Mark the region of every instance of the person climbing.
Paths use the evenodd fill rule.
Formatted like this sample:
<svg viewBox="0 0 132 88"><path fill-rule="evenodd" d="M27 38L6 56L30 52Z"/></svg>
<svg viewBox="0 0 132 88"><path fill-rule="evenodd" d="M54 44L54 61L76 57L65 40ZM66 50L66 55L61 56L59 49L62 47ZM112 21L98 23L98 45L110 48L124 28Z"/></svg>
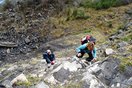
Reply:
<svg viewBox="0 0 132 88"><path fill-rule="evenodd" d="M90 57L86 58L87 63L88 62L92 62L90 61L95 62L96 62L96 50L94 42L89 42L87 43L86 43L82 45L81 45L78 47L76 49L77 54L76 57L81 58L83 57L86 52L89 56Z"/></svg>
<svg viewBox="0 0 132 88"><path fill-rule="evenodd" d="M43 55L43 57L46 61L48 65L49 68L51 66L49 65L54 65L55 63L55 57L54 52L53 54L49 48Z"/></svg>
<svg viewBox="0 0 132 88"><path fill-rule="evenodd" d="M82 45L89 42L93 42L95 45L96 40L93 36L89 35L87 35L81 39L81 43Z"/></svg>

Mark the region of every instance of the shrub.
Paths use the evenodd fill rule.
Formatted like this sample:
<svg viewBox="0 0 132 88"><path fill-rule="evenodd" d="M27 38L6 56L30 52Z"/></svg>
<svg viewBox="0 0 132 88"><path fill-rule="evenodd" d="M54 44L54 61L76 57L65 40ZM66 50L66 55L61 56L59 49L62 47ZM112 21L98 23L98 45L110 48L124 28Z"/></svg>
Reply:
<svg viewBox="0 0 132 88"><path fill-rule="evenodd" d="M85 14L85 10L82 8L69 8L67 11L68 18L66 19L68 20L81 19L88 19L90 17Z"/></svg>
<svg viewBox="0 0 132 88"><path fill-rule="evenodd" d="M94 1L88 0L84 0L80 5L84 7L92 8L99 9L106 9L113 6L117 6L121 4L119 0L106 0Z"/></svg>

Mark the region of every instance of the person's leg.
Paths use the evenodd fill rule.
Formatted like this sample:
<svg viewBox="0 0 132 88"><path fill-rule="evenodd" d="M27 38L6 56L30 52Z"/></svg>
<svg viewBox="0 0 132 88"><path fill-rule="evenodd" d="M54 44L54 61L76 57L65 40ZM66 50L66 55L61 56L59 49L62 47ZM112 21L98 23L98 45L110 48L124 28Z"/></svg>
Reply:
<svg viewBox="0 0 132 88"><path fill-rule="evenodd" d="M92 54L92 52L90 52L88 53L89 57L85 59L88 61L89 62L94 58Z"/></svg>
<svg viewBox="0 0 132 88"><path fill-rule="evenodd" d="M48 54L43 54L43 57L46 61L48 65L50 62L51 62L47 55Z"/></svg>
<svg viewBox="0 0 132 88"><path fill-rule="evenodd" d="M54 54L51 54L49 59L51 60L49 61L54 61L55 59L55 58Z"/></svg>

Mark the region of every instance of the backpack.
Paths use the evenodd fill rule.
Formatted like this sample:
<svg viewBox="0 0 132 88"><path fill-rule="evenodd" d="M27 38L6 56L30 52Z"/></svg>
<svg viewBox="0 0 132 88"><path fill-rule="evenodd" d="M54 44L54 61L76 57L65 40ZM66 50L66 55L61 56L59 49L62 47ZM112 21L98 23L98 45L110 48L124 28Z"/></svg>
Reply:
<svg viewBox="0 0 132 88"><path fill-rule="evenodd" d="M81 39L81 43L82 45L89 42L93 42L95 45L96 39L90 35L89 35L85 36L85 37Z"/></svg>

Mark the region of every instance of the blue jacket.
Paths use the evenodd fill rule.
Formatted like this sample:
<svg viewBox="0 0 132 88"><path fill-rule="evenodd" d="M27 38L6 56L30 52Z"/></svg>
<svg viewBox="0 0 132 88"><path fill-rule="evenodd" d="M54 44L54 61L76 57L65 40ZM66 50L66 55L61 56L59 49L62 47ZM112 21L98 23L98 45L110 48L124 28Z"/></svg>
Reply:
<svg viewBox="0 0 132 88"><path fill-rule="evenodd" d="M43 58L46 59L55 60L55 55L52 53L49 55L47 52L43 54Z"/></svg>
<svg viewBox="0 0 132 88"><path fill-rule="evenodd" d="M81 45L77 48L76 49L76 50L78 53L81 52L87 53L92 52L93 57L96 58L96 49L95 47L92 51L88 50L87 46L87 42L86 44Z"/></svg>

